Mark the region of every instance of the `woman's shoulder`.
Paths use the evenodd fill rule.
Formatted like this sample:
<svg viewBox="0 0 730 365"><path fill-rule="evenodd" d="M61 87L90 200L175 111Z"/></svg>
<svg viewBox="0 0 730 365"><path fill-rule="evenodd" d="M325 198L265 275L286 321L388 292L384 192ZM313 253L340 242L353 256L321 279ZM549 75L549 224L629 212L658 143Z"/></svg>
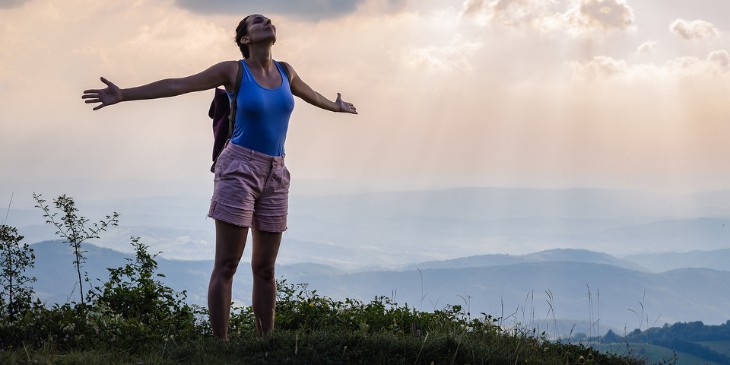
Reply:
<svg viewBox="0 0 730 365"><path fill-rule="evenodd" d="M274 62L278 63L287 75L290 81L292 80L294 75L296 75L296 73L293 68L288 62L279 60Z"/></svg>
<svg viewBox="0 0 730 365"><path fill-rule="evenodd" d="M234 90L239 71L243 72L242 60L229 60L219 62L211 67L216 77L219 77L227 92L231 93L233 89Z"/></svg>
<svg viewBox="0 0 730 365"><path fill-rule="evenodd" d="M237 72L239 66L242 62L238 60L229 60L227 61L221 61L210 67L211 70L214 70L214 72L228 76L232 75L235 76Z"/></svg>

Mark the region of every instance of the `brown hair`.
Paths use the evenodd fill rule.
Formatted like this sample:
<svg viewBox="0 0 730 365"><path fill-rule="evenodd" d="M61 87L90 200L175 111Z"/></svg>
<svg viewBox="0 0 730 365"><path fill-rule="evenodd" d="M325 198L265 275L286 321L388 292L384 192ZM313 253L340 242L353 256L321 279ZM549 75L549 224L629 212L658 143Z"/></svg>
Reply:
<svg viewBox="0 0 730 365"><path fill-rule="evenodd" d="M239 24L236 29L236 35L234 41L238 46L244 58L249 58L249 51L248 46L240 42L240 39L248 34L247 24L246 22L250 17L250 15L243 18Z"/></svg>

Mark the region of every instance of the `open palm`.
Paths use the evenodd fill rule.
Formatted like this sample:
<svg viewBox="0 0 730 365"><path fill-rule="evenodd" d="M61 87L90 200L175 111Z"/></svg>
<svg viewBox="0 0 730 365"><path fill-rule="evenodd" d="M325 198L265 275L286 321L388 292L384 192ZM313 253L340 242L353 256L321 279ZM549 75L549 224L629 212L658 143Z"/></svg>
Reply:
<svg viewBox="0 0 730 365"><path fill-rule="evenodd" d="M338 111L343 112L355 114L358 114L356 109L354 105L341 99L341 94L337 92L337 97L335 102L338 107Z"/></svg>
<svg viewBox="0 0 730 365"><path fill-rule="evenodd" d="M99 79L108 86L103 89L91 89L83 91L82 99L86 99L84 103L91 104L100 103L92 109L97 110L106 106L115 104L122 101L122 94L120 88L103 77Z"/></svg>

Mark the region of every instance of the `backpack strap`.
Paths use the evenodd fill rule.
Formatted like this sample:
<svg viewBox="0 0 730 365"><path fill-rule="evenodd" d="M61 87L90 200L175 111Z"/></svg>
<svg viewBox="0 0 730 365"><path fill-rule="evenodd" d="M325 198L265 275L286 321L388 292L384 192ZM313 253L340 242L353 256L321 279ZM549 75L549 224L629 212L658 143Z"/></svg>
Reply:
<svg viewBox="0 0 730 365"><path fill-rule="evenodd" d="M242 79L242 70L243 66L241 65L241 61L237 61L238 66L237 77L236 82L234 88L234 93L233 98L231 103L229 119L228 132L228 140L232 137L234 126L236 114L237 104L237 99Z"/></svg>
<svg viewBox="0 0 730 365"><path fill-rule="evenodd" d="M281 66L281 68L284 72L287 78L287 80L291 85L291 77L289 73L288 66L289 65L283 62L282 62L274 61Z"/></svg>

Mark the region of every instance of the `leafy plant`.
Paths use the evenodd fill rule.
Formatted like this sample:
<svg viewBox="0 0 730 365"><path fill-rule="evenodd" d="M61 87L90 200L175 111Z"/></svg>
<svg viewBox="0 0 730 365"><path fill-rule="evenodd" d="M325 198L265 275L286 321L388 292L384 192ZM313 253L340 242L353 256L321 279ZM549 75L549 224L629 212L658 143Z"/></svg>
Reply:
<svg viewBox="0 0 730 365"><path fill-rule="evenodd" d="M155 259L156 255L150 255L148 246L141 242L139 237L131 237L131 243L135 252L134 259L128 258L128 263L124 267L108 268L110 277L101 287L97 287L91 294L93 301L91 316L99 329L109 333L123 332L127 339L142 342L153 340L167 340L174 337L194 332L196 317L200 310L185 303L186 292L177 292L163 284L160 280L164 275L156 272L158 265ZM115 319L109 322L109 318Z"/></svg>
<svg viewBox="0 0 730 365"><path fill-rule="evenodd" d="M113 212L111 216L108 215L102 220L90 227L86 226L89 221L89 219L79 215L74 199L64 194L52 200L55 207L59 212L52 212L48 205L41 195L34 193L33 196L37 204L35 207L41 209L47 224L51 224L57 228L56 234L60 237L65 239L71 246L74 252L74 259L73 263L77 272L81 303L85 305L83 282L89 282L88 275L85 271L82 278L82 267L86 260L84 254L87 252L83 249L82 244L91 239L100 239L100 233L106 231L110 226L118 226L118 212ZM59 213L63 213L59 221L57 217Z"/></svg>
<svg viewBox="0 0 730 365"><path fill-rule="evenodd" d="M33 291L31 284L36 281L36 277L29 277L25 275L25 271L30 268L34 267L35 256L32 248L26 243L21 243L24 237L19 235L16 228L8 225L0 225L0 259L2 267L0 278L0 284L2 284L2 291L0 297L0 303L2 310L6 311L10 321L14 321L17 314L30 308Z"/></svg>

